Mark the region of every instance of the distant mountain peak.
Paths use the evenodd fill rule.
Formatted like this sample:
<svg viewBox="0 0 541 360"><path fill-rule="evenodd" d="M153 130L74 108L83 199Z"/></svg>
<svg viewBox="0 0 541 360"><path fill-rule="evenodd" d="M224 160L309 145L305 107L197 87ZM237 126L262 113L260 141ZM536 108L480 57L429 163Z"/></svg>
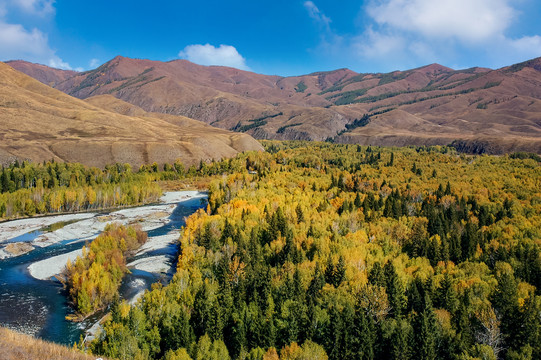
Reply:
<svg viewBox="0 0 541 360"><path fill-rule="evenodd" d="M422 70L428 72L451 72L455 71L454 69L447 67L437 63L433 63L419 68L416 70Z"/></svg>

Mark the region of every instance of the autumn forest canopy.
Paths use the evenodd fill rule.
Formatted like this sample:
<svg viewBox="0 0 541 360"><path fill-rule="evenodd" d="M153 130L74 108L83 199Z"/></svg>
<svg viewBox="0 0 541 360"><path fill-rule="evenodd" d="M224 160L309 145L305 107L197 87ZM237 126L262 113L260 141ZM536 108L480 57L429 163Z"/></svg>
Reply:
<svg viewBox="0 0 541 360"><path fill-rule="evenodd" d="M539 359L541 355L541 169L537 159L526 154L500 157L460 155L448 147L385 148L298 142L264 142L267 152L241 154L216 171L209 186L208 207L189 217L180 235L181 247L176 273L168 285L156 285L133 306L115 300L110 307L111 317L89 349L94 353L120 359L381 359Z"/></svg>
<svg viewBox="0 0 541 360"><path fill-rule="evenodd" d="M81 257L68 264L62 278L79 320L104 309L110 313L99 336L85 349L108 358L131 359L536 359L541 358L541 169L538 155L517 153L497 157L463 155L448 147L384 148L324 143L264 141L266 152L248 152L226 160L206 162L187 168L181 163L145 165L134 171L129 165L115 164L101 169L51 161L41 164L22 162L3 167L0 173L0 219L52 213L94 210L157 202L165 182L198 181L208 187L208 207L190 216L180 234L180 251L176 273L168 285L156 284L132 306L119 299L118 292L129 258L147 238L137 227L112 224L85 248Z"/></svg>

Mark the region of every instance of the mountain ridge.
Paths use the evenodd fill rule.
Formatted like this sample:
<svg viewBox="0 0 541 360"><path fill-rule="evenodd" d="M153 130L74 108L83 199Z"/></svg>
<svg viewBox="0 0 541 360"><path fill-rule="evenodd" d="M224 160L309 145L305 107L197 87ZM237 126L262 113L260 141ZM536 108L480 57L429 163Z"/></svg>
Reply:
<svg viewBox="0 0 541 360"><path fill-rule="evenodd" d="M222 66L201 66L185 60L174 60L166 62L118 56L93 70L76 74L57 84L56 88L75 97L82 98L107 94L135 105L149 112L187 116L221 128L247 133L259 139L300 140L330 140L338 142L386 145L402 145L449 144L449 140L466 141L481 140L492 144L490 152L519 151L541 152L541 57L494 70L480 67L456 70L435 63L409 70L386 73L357 73L347 68L296 76L284 77L273 75L264 75ZM513 145L498 148L496 139L503 139Z"/></svg>

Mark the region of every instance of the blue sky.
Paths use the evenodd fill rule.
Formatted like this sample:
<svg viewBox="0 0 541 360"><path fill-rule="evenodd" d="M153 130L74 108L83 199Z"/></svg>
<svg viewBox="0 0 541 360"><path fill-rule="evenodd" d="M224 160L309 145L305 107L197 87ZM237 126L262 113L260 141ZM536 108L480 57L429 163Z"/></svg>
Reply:
<svg viewBox="0 0 541 360"><path fill-rule="evenodd" d="M537 0L321 0L182 1L164 0L144 1L130 0L0 0L0 60L21 59L66 69L88 70L119 55L165 61L183 58L205 65L226 65L266 74L297 75L346 67L358 72L385 72L412 68L436 62L456 69L478 66L496 68L541 56L541 2Z"/></svg>

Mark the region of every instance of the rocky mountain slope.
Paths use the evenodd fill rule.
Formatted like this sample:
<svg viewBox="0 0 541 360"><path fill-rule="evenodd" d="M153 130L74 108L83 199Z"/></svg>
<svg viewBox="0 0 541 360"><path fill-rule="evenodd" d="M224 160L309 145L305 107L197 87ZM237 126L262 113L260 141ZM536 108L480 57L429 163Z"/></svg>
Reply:
<svg viewBox="0 0 541 360"><path fill-rule="evenodd" d="M336 142L384 145L415 145L448 144L454 141L457 146L479 152L499 152L520 150L541 152L541 58L495 70L480 68L455 70L436 64L410 70L381 74L361 74L345 69L293 77L267 76L220 66L201 66L182 60L164 62L125 58L119 56L94 70L77 74L55 85L58 90L82 99L97 95L109 94L151 112L186 116L203 121L217 127L250 134L259 139L291 139L320 140L331 139ZM26 71L20 63L11 63L15 68Z"/></svg>
<svg viewBox="0 0 541 360"><path fill-rule="evenodd" d="M195 120L179 116L152 114L108 95L91 98L85 101L72 97L39 82L5 64L0 62L0 117L2 124L0 131L0 163L5 164L17 158L21 160L28 159L36 161L52 160L80 162L92 166L103 166L110 163L129 163L137 167L144 163L172 163L179 158L186 164L195 164L201 160L216 159L233 156L240 151L262 149L261 145L249 135L215 128Z"/></svg>

